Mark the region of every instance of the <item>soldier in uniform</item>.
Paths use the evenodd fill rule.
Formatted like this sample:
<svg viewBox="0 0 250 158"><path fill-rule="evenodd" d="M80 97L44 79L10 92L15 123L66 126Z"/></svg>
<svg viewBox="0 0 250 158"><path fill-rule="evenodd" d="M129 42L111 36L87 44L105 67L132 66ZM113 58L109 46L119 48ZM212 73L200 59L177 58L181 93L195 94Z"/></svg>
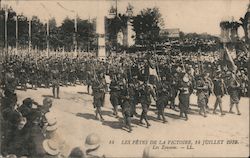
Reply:
<svg viewBox="0 0 250 158"><path fill-rule="evenodd" d="M131 125L131 117L130 110L131 112L130 107L131 109L130 103L129 92L127 87L125 86L127 85L123 85L122 87L121 85L121 103L122 111L125 123L127 128L128 128L129 132L133 131L132 130Z"/></svg>
<svg viewBox="0 0 250 158"><path fill-rule="evenodd" d="M142 111L140 119L140 123L143 124L145 124L141 121L145 120L147 127L147 129L150 125L148 121L147 114L149 107L151 103L151 99L150 95L151 96L156 100L155 98L155 94L153 90L147 83L147 81L143 81L145 82L141 85L140 90L140 99L142 107Z"/></svg>
<svg viewBox="0 0 250 158"><path fill-rule="evenodd" d="M220 111L221 113L221 115L225 115L225 114L222 109L222 98L227 92L226 86L223 79L221 75L222 75L220 71L218 71L217 70L216 75L213 81L214 85L214 93L216 97L216 100L214 106L213 113L216 114L216 109L219 104Z"/></svg>
<svg viewBox="0 0 250 158"><path fill-rule="evenodd" d="M95 110L96 115L96 119L100 119L98 117L98 113L99 115L102 121L103 120L104 120L102 116L101 109L101 108L103 105L103 98L105 91L105 83L101 82L100 78L101 77L97 78L97 75L94 79L92 86L93 96L93 101L94 99L93 104L95 109L96 107L96 112Z"/></svg>
<svg viewBox="0 0 250 158"><path fill-rule="evenodd" d="M71 85L75 86L76 82L76 72L74 64L72 63L70 67L69 77L70 83Z"/></svg>
<svg viewBox="0 0 250 158"><path fill-rule="evenodd" d="M175 100L176 97L178 92L178 84L179 80L178 82L179 78L177 73L178 72L174 73L174 75L170 77L170 93L169 97L170 103L170 108L171 108L176 111Z"/></svg>
<svg viewBox="0 0 250 158"><path fill-rule="evenodd" d="M43 74L44 75L43 78L44 81L42 82L44 83L46 88L49 88L50 84L50 78L51 74L50 73L49 65L47 62L44 67Z"/></svg>
<svg viewBox="0 0 250 158"><path fill-rule="evenodd" d="M21 89L25 90L26 92L27 87L26 83L27 85L27 76L25 71L24 64L23 64L20 71L20 79Z"/></svg>
<svg viewBox="0 0 250 158"><path fill-rule="evenodd" d="M5 78L5 90L4 88L5 94L8 93L14 93L16 88L17 82L15 78L14 73L12 67L11 69L10 67L9 72L6 73Z"/></svg>
<svg viewBox="0 0 250 158"><path fill-rule="evenodd" d="M114 116L118 117L118 113L117 109L119 104L120 91L120 87L117 80L115 75L113 75L112 78L111 82L109 88L110 86L110 101L113 107L113 115L116 115Z"/></svg>
<svg viewBox="0 0 250 158"><path fill-rule="evenodd" d="M139 102L139 92L140 82L138 81L138 77L137 75L133 77L132 81L129 85L129 92L131 104L131 113L132 117L134 115L138 115L136 111L136 106Z"/></svg>
<svg viewBox="0 0 250 158"><path fill-rule="evenodd" d="M52 71L51 72L52 89L53 97L59 99L59 92L60 84L59 86L60 80L60 75L57 65L58 67L57 62L56 62L54 66Z"/></svg>
<svg viewBox="0 0 250 158"><path fill-rule="evenodd" d="M169 97L169 89L170 91L169 85L166 79L166 76L163 76L161 81L158 82L156 89L156 94L157 98L156 105L158 112L158 118L160 121L162 116L163 122L164 124L166 121L164 114L164 110L168 103Z"/></svg>
<svg viewBox="0 0 250 158"><path fill-rule="evenodd" d="M37 87L37 81L38 83L37 74L38 71L37 70L37 65L35 63L32 63L31 67L30 65L30 84L32 85L32 89L35 89L36 91Z"/></svg>
<svg viewBox="0 0 250 158"><path fill-rule="evenodd" d="M230 96L230 108L229 113L233 113L232 109L235 104L236 106L237 114L240 115L241 115L241 114L239 110L239 106L238 106L240 99L241 85L239 80L237 76L236 78L236 74L232 73L230 78L229 81L228 91Z"/></svg>
<svg viewBox="0 0 250 158"><path fill-rule="evenodd" d="M180 113L180 117L183 117L183 113L185 116L186 120L188 120L187 110L188 111L190 97L192 89L193 88L190 80L189 79L188 74L184 74L181 81L180 80L179 87L179 103Z"/></svg>
<svg viewBox="0 0 250 158"><path fill-rule="evenodd" d="M92 63L90 63L88 60L86 63L85 61L86 70L85 81L87 85L87 93L89 94L90 87L92 83L93 71L91 69L91 64L93 66Z"/></svg>
<svg viewBox="0 0 250 158"><path fill-rule="evenodd" d="M202 111L204 113L204 117L207 117L206 113L207 99L208 94L209 90L209 86L207 82L205 82L204 78L201 76L197 78L197 84L196 86L198 99L197 104L198 102L198 106L200 109L199 114L202 115Z"/></svg>
<svg viewBox="0 0 250 158"><path fill-rule="evenodd" d="M208 104L209 98L211 93L213 93L214 86L213 83L212 79L208 76L210 75L207 71L204 75L204 80L205 82L208 86L208 91L205 96L206 96L206 109L209 109Z"/></svg>

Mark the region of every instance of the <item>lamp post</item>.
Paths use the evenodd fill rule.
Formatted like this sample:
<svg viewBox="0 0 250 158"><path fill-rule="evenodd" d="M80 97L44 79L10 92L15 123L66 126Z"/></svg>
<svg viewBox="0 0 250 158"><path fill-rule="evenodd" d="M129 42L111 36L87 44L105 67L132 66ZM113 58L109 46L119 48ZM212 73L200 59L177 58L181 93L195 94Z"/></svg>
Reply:
<svg viewBox="0 0 250 158"><path fill-rule="evenodd" d="M31 28L32 26L31 27L32 23L32 18L28 18L29 24L29 38L28 51L29 55L31 53L31 49L32 43L31 45L32 36L31 38L32 34Z"/></svg>
<svg viewBox="0 0 250 158"><path fill-rule="evenodd" d="M49 58L50 54L49 49L49 43L50 45L49 40L50 33L48 32L50 32L49 29L50 31L49 26L49 18L47 18L46 21L47 21L46 32L46 41L47 49L46 47L47 51L47 55ZM52 17L50 13L49 14L49 10L45 7L46 6L42 3L39 4L46 10L48 15L49 15L50 19Z"/></svg>
<svg viewBox="0 0 250 158"><path fill-rule="evenodd" d="M18 38L19 40L18 33L18 16L17 14L15 18L16 22L16 54L18 54Z"/></svg>
<svg viewBox="0 0 250 158"><path fill-rule="evenodd" d="M8 32L7 34L8 30L7 26L8 20L8 7L9 6L5 5L3 7L5 11L5 55L4 56L8 55Z"/></svg>
<svg viewBox="0 0 250 158"><path fill-rule="evenodd" d="M46 37L47 51L47 56L49 57L50 56L49 49L49 35L50 37L49 28L49 19L47 19L47 23L46 32Z"/></svg>

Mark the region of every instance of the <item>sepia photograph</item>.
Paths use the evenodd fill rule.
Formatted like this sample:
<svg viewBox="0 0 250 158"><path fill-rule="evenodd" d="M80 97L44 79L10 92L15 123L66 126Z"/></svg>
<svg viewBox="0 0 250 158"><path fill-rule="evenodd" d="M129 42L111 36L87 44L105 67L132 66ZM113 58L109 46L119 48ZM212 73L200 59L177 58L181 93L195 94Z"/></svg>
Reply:
<svg viewBox="0 0 250 158"><path fill-rule="evenodd" d="M0 0L0 140L0 158L160 158L199 157L250 157L249 136L249 128L250 97L248 68L250 68L250 0Z"/></svg>

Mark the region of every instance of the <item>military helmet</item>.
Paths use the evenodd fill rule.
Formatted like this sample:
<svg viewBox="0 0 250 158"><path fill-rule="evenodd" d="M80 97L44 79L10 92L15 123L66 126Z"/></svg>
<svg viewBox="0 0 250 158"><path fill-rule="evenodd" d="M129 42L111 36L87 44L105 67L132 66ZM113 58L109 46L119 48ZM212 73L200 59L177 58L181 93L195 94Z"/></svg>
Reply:
<svg viewBox="0 0 250 158"><path fill-rule="evenodd" d="M97 149L100 145L100 139L99 135L96 134L96 133L92 133L90 134L86 137L85 144L86 149L89 150Z"/></svg>

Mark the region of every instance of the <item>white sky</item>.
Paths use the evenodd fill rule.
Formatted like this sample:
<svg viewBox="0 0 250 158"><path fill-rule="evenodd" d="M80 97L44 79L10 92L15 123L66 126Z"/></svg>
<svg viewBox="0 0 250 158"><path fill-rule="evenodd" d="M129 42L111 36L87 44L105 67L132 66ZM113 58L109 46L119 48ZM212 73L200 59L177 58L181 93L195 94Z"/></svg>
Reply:
<svg viewBox="0 0 250 158"><path fill-rule="evenodd" d="M219 24L222 19L229 19L233 16L235 20L239 20L240 17L243 17L246 12L250 0L118 0L118 12L125 13L128 2L134 6L134 15L144 8L151 8L155 6L159 8L163 18L165 22L165 28L180 28L184 33L193 32L202 33L206 32L215 35L219 35L220 31ZM58 2L66 8L70 10L75 10L80 18L85 19L91 18L95 18L99 14L107 15L110 8L112 4L115 5L115 1L113 0L71 0L62 0L64 1L56 0L41 0L43 1L35 0L18 0L18 4L15 0L2 0L2 5L7 4L11 6L19 13L22 13L27 16L37 15L41 20L45 20L50 14L54 17L59 25L66 16L73 18L74 14L61 8L57 3ZM46 6L47 10L42 7L41 3ZM240 34L242 34L242 30L240 30Z"/></svg>

